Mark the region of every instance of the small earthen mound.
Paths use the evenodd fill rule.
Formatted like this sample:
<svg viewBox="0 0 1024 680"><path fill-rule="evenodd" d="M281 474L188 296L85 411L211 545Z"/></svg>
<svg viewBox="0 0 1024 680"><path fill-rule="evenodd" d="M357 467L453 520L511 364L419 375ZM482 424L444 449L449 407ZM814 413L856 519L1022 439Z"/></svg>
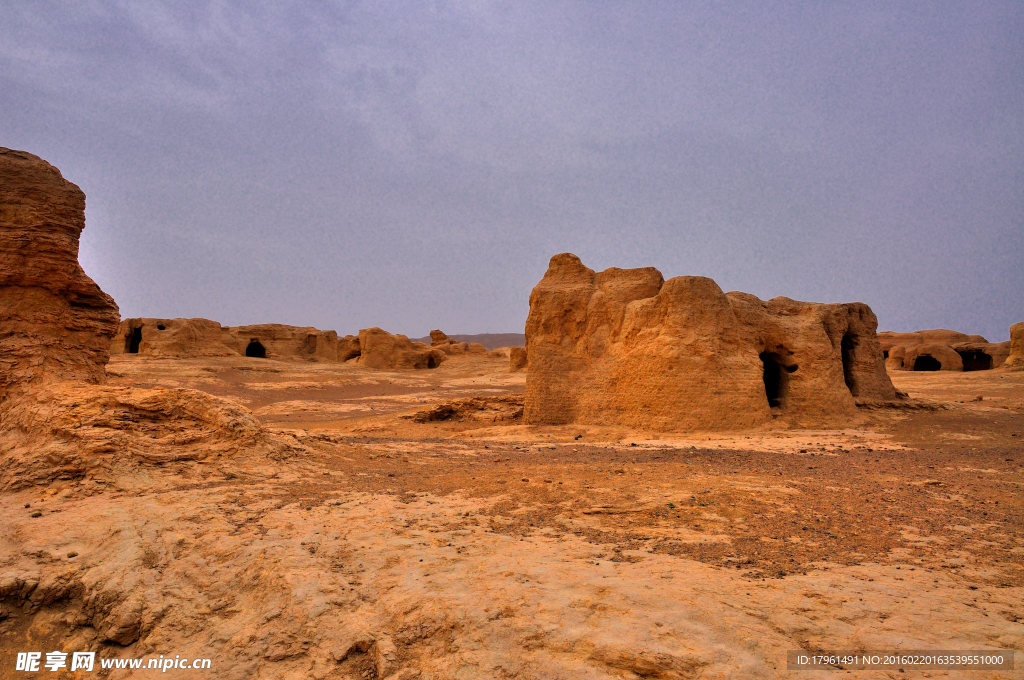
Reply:
<svg viewBox="0 0 1024 680"><path fill-rule="evenodd" d="M214 321L199 318L181 319L131 318L122 321L111 344L110 354L139 354L164 357L244 356L275 359L294 358L324 361L344 361L352 357L348 353L352 335L340 340L334 330L324 331L311 327L297 327L280 324L266 324L226 327Z"/></svg>
<svg viewBox="0 0 1024 680"><path fill-rule="evenodd" d="M405 417L419 423L469 420L495 422L518 420L522 418L523 414L524 397L520 395L505 395L507 396L478 397L456 400L440 404L432 408L420 411L413 415Z"/></svg>
<svg viewBox="0 0 1024 680"><path fill-rule="evenodd" d="M417 342L411 342L407 336L399 334L393 335L379 328L361 329L358 338L360 349L360 362L369 368L386 369L406 368L423 369L436 368L447 359L447 354L442 350Z"/></svg>
<svg viewBox="0 0 1024 680"><path fill-rule="evenodd" d="M452 355L475 354L480 355L487 354L488 350L484 345L474 342L462 342L452 339L440 330L435 329L430 332L431 346L435 349L442 351L447 355Z"/></svg>
<svg viewBox="0 0 1024 680"><path fill-rule="evenodd" d="M9 400L0 406L0 487L18 488L55 481L77 479L118 469L221 458L241 453L269 454L271 449L259 423L247 410L231 402L191 389L149 389L97 386L71 382L46 383L17 400Z"/></svg>

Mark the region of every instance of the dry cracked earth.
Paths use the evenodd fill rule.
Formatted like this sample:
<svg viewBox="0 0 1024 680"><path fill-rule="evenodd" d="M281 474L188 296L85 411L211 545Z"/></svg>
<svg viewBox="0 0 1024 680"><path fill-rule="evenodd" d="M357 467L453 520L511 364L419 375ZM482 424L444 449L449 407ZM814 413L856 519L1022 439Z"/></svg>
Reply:
<svg viewBox="0 0 1024 680"><path fill-rule="evenodd" d="M1016 671L856 671L856 677L1024 678L1024 372L898 373L893 382L912 398L904 408L865 410L858 425L842 431L767 430L738 433L656 433L592 427L533 427L520 424L524 373L509 373L506 360L460 356L431 371L370 371L354 365L234 358L175 360L126 355L107 366L111 385L194 388L249 408L290 452L272 459L254 454L146 465L1 494L0 506L0 677L34 677L13 670L16 651L96 650L100 657L211 657L211 671L168 670L166 678L423 678L830 678L850 671L786 671L786 650L1017 649ZM152 677L156 670L79 672L78 677ZM40 677L77 677L47 670Z"/></svg>

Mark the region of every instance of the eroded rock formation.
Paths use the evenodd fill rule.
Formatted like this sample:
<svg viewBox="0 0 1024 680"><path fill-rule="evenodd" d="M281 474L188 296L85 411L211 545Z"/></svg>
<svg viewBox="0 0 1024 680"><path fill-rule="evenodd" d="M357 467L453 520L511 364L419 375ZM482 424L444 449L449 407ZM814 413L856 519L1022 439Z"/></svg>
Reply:
<svg viewBox="0 0 1024 680"><path fill-rule="evenodd" d="M379 328L361 329L358 336L361 354L360 362L368 367L382 369L407 368L435 368L447 359L447 354L439 349L428 346L423 343L413 342L406 336L401 334L393 335Z"/></svg>
<svg viewBox="0 0 1024 680"><path fill-rule="evenodd" d="M1015 370L1024 370L1024 322L1013 324L1010 328L1009 354L1005 364L1008 369Z"/></svg>
<svg viewBox="0 0 1024 680"><path fill-rule="evenodd" d="M1010 352L1010 342L990 343L982 336L966 334L944 329L937 329L906 333L882 332L877 335L889 370L930 371L942 370L951 371L963 371L986 370L998 367L1003 364Z"/></svg>
<svg viewBox="0 0 1024 680"><path fill-rule="evenodd" d="M245 407L192 389L146 389L98 386L67 381L44 384L0 406L0 488L14 489L51 482L109 476L112 471L175 463L233 458L238 453L273 455L274 449L256 418Z"/></svg>
<svg viewBox="0 0 1024 680"><path fill-rule="evenodd" d="M324 331L311 327L297 327L279 324L264 324L230 327L225 327L214 321L199 318L181 319L131 318L121 322L110 348L111 354L135 353L171 357L222 356L250 356L264 358L300 358L329 361L346 360L339 358L339 339L335 331Z"/></svg>
<svg viewBox="0 0 1024 680"><path fill-rule="evenodd" d="M381 369L413 368L420 369L436 368L450 356L469 354L486 355L487 351L481 344L452 341L441 331L432 331L432 346L409 340L408 336L391 334L379 328L362 329L358 336L349 335L341 337L333 330L325 331L310 327L297 327L278 324L267 324L227 327L205 318L185 319L130 318L122 321L110 344L110 354L138 354L179 358L209 356L244 356L275 359L302 359L318 361L341 362L357 359L367 367Z"/></svg>
<svg viewBox="0 0 1024 680"><path fill-rule="evenodd" d="M523 412L523 395L504 395L466 398L443 403L404 417L418 423L474 420L495 423L521 419Z"/></svg>
<svg viewBox="0 0 1024 680"><path fill-rule="evenodd" d="M739 429L759 426L778 416L793 425L845 421L855 414L857 402L883 402L897 398L886 372L876 336L877 321L867 304L819 304L776 298L766 302L746 293L724 293L712 279L688 275L665 280L655 268L590 270L572 253L553 256L543 280L532 290L526 330L528 361L525 409L526 422L536 424L613 424L654 429Z"/></svg>
<svg viewBox="0 0 1024 680"><path fill-rule="evenodd" d="M78 262L79 237L85 225L85 195L77 186L63 178L59 170L35 155L0 147L0 399L15 386L64 379L102 383L111 339L117 328L119 313L115 301L85 274Z"/></svg>
<svg viewBox="0 0 1024 680"><path fill-rule="evenodd" d="M458 341L451 338L441 331L435 329L430 332L431 343L431 347L438 349L449 355L476 354L487 354L487 348L482 344L473 342L473 343Z"/></svg>
<svg viewBox="0 0 1024 680"><path fill-rule="evenodd" d="M509 350L510 371L519 371L525 369L527 365L527 351L525 347L511 347Z"/></svg>
<svg viewBox="0 0 1024 680"><path fill-rule="evenodd" d="M0 488L14 488L61 479L79 479L100 471L106 475L118 467L214 458L241 450L269 452L264 431L248 411L234 404L194 390L178 389L141 390L103 386L111 341L118 328L118 307L84 272L77 261L80 234L84 227L85 194L45 161L25 152L0 149Z"/></svg>

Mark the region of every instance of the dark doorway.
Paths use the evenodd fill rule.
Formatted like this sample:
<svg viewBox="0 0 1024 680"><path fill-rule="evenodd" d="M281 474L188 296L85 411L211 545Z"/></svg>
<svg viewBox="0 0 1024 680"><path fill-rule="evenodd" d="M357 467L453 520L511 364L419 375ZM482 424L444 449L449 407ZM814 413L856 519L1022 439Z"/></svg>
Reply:
<svg viewBox="0 0 1024 680"><path fill-rule="evenodd" d="M266 358L266 349L257 339L252 339L246 348L245 353L246 357Z"/></svg>
<svg viewBox="0 0 1024 680"><path fill-rule="evenodd" d="M933 357L929 355L919 355L915 360L913 370L916 371L937 371L941 370L941 363Z"/></svg>
<svg viewBox="0 0 1024 680"><path fill-rule="evenodd" d="M883 350L883 359L888 359L889 357L889 351L887 350Z"/></svg>
<svg viewBox="0 0 1024 680"><path fill-rule="evenodd" d="M852 396L858 396L858 389L856 375L854 368L855 351L857 344L857 339L852 333L846 333L842 339L841 344L841 351L843 368L844 380Z"/></svg>
<svg viewBox="0 0 1024 680"><path fill-rule="evenodd" d="M437 363L434 358L433 356L428 356L427 364L427 368L429 369L433 369L437 367Z"/></svg>
<svg viewBox="0 0 1024 680"><path fill-rule="evenodd" d="M765 352L760 355L763 366L763 380L767 399L770 407L775 408L783 406L788 386L788 372L796 369L785 369L780 356L774 353Z"/></svg>
<svg viewBox="0 0 1024 680"><path fill-rule="evenodd" d="M141 326L132 329L130 333L126 338L126 353L138 353L142 338L142 327Z"/></svg>
<svg viewBox="0 0 1024 680"><path fill-rule="evenodd" d="M308 334L305 339L303 351L305 354L312 355L316 353L317 347L317 336L314 334Z"/></svg>
<svg viewBox="0 0 1024 680"><path fill-rule="evenodd" d="M992 366L992 357L985 352L979 351L965 350L967 351L958 351L963 363L963 371L991 370Z"/></svg>

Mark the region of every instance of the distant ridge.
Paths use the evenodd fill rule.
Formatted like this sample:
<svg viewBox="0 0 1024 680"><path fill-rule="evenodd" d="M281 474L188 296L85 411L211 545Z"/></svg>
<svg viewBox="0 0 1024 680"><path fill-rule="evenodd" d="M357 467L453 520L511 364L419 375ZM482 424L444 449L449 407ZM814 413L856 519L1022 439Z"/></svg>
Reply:
<svg viewBox="0 0 1024 680"><path fill-rule="evenodd" d="M486 333L482 334L469 335L449 334L448 337L459 342L473 342L481 344L489 350L495 349L499 347L516 346L525 346L525 334L521 333ZM429 336L414 339L414 341L430 344L431 340Z"/></svg>

